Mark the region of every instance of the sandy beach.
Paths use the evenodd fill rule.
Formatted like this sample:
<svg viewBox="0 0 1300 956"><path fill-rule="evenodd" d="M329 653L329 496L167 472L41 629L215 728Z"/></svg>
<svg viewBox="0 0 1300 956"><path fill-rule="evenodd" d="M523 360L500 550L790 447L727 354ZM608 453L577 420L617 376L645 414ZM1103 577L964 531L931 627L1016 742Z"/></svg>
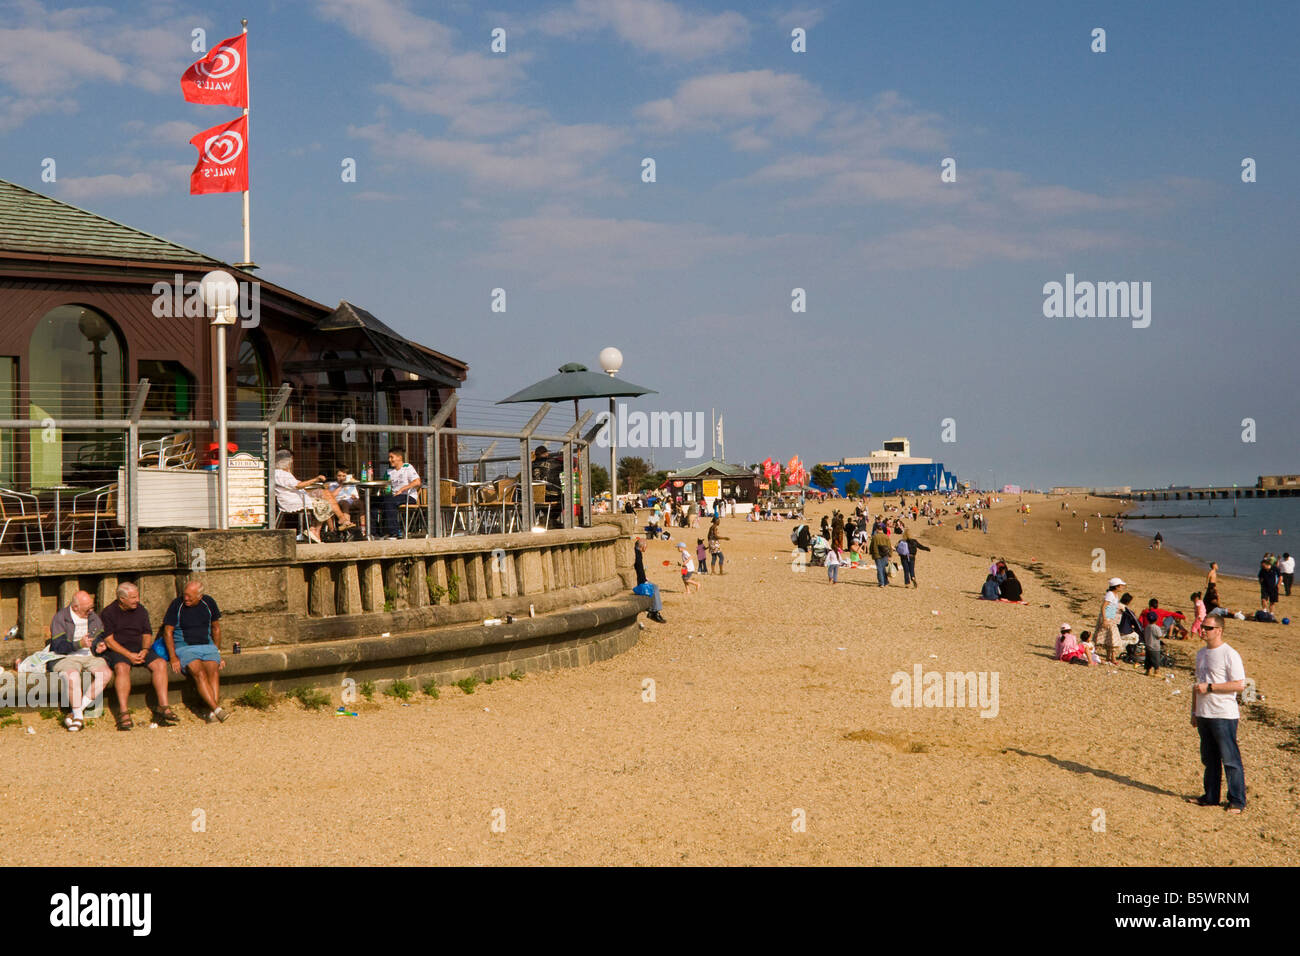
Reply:
<svg viewBox="0 0 1300 956"><path fill-rule="evenodd" d="M683 595L670 542L652 542L646 566L664 591L666 626L647 622L638 647L607 662L481 686L471 695L447 686L436 701L419 694L407 705L379 696L349 718L283 701L266 713L238 707L229 723L209 726L187 711L176 729L138 729L118 734L107 717L77 735L31 713L0 731L0 750L10 771L0 789L0 835L7 863L76 865L461 864L1294 865L1300 858L1300 674L1294 628L1228 620L1226 633L1266 701L1244 707L1239 733L1251 805L1242 817L1184 803L1201 790L1197 735L1189 724L1191 661L1200 641L1168 642L1179 666L1153 678L1130 666L1085 668L1057 663L1050 652L1060 622L1091 629L1108 575L1123 576L1140 608L1151 595L1184 612L1205 574L1135 535L1081 529L1084 514L1116 511L1114 501L1070 499L1079 517L1063 521L1058 501L1025 495L1033 510L1023 521L1013 497L992 509L989 534L916 525L931 551L918 557L919 589L876 588L874 570L845 570L832 588L823 569L792 570L788 523L724 519L728 574L704 577L699 594ZM895 707L891 675L923 672L975 672L997 677L997 707ZM1027 606L976 600L991 555L1005 556L1023 581ZM1228 607L1258 607L1256 582L1223 578L1219 589ZM1299 596L1281 599L1281 613L1296 618ZM693 548L702 528L674 532ZM1095 548L1105 549L1105 573L1093 571ZM827 505L809 507L809 524L817 524Z"/></svg>

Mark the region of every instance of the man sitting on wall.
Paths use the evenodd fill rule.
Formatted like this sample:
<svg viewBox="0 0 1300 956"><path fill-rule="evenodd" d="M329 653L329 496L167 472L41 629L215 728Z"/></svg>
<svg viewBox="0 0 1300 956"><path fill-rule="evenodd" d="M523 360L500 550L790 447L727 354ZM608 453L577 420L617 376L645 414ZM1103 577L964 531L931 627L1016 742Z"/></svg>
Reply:
<svg viewBox="0 0 1300 956"><path fill-rule="evenodd" d="M208 722L224 722L230 714L219 705L219 672L226 666L220 655L221 613L215 601L204 593L204 587L200 581L190 581L185 586L182 597L173 600L163 617L163 635L172 671L177 674L186 673L193 679L200 696L209 707Z"/></svg>
<svg viewBox="0 0 1300 956"><path fill-rule="evenodd" d="M77 591L68 606L55 613L50 627L51 639L49 648L52 653L65 655L53 663L52 670L67 682L71 712L64 724L71 733L84 729L84 708L99 697L112 677L112 670L99 654L106 646L102 638L104 627L99 615L94 610L94 599L86 591ZM90 687L83 696L83 675L90 675Z"/></svg>
<svg viewBox="0 0 1300 956"><path fill-rule="evenodd" d="M128 706L128 699L131 687L131 669L136 666L148 668L157 698L158 707L154 721L163 726L177 722L178 718L168 704L168 679L165 659L152 649L152 629L148 612L141 604L139 592L134 584L124 583L117 588L117 600L105 608L101 616L104 629L105 659L114 672L115 689L118 701L117 728L122 731L129 731L133 725Z"/></svg>

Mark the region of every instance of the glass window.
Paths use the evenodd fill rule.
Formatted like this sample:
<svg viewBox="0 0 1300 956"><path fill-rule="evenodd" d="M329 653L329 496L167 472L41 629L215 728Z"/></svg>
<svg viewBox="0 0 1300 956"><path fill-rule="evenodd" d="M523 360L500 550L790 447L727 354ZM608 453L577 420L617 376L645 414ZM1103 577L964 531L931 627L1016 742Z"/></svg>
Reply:
<svg viewBox="0 0 1300 956"><path fill-rule="evenodd" d="M196 378L181 363L173 361L141 360L137 364L139 377L149 379L151 389L147 395L143 418L191 418L195 411Z"/></svg>
<svg viewBox="0 0 1300 956"><path fill-rule="evenodd" d="M259 420L265 417L272 387L263 345L255 335L251 334L243 338L238 348L235 381L235 404L233 415L234 420ZM238 445L240 450L262 455L265 432L258 430L247 429L239 430L233 428L230 432L230 441Z"/></svg>
<svg viewBox="0 0 1300 956"><path fill-rule="evenodd" d="M0 418L17 418L17 387L18 361L16 357L0 357ZM0 429L0 487L13 488L17 478L17 471L14 457L17 444L15 440L16 434L14 430Z"/></svg>
<svg viewBox="0 0 1300 956"><path fill-rule="evenodd" d="M125 415L127 353L122 337L113 322L98 311L77 305L55 307L41 319L30 340L30 418L79 419L121 418ZM31 485L38 487L61 483L96 484L112 480L122 459L123 442L119 433L86 430L58 431L58 441L44 441L42 430L30 431Z"/></svg>

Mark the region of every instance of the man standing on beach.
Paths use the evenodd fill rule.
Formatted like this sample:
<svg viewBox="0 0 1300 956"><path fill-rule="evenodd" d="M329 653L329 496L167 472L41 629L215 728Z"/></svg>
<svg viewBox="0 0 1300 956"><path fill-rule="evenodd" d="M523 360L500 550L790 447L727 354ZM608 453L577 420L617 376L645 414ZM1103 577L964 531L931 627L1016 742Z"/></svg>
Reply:
<svg viewBox="0 0 1300 956"><path fill-rule="evenodd" d="M1112 577L1109 581L1095 630L1095 639L1098 645L1105 649L1107 663L1115 664L1115 649L1122 641L1119 625L1121 614L1119 599L1119 589L1126 585L1122 578Z"/></svg>
<svg viewBox="0 0 1300 956"><path fill-rule="evenodd" d="M1236 693L1245 689L1244 665L1238 652L1223 641L1223 619L1208 618L1202 626L1202 637L1206 646L1198 651L1196 657L1196 682L1192 699L1191 723L1198 730L1204 774L1203 794L1192 802L1205 806L1219 806L1222 777L1226 771L1228 786L1228 813L1239 814L1246 808L1246 791L1243 765L1237 742L1239 711Z"/></svg>
<svg viewBox="0 0 1300 956"><path fill-rule="evenodd" d="M1284 552L1278 566L1281 574L1282 583L1285 589L1285 595L1290 597L1294 577L1295 565L1295 558L1289 554Z"/></svg>
<svg viewBox="0 0 1300 956"><path fill-rule="evenodd" d="M888 587L888 577L887 570L893 549L889 537L882 528L878 527L871 537L869 545L869 555L874 559L876 567L879 587Z"/></svg>

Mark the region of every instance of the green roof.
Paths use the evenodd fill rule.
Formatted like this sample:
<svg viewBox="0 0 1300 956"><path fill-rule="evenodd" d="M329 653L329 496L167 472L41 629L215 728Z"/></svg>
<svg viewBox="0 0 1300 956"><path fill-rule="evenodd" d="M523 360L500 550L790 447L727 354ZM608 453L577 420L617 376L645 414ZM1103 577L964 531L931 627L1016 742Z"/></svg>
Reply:
<svg viewBox="0 0 1300 956"><path fill-rule="evenodd" d="M754 477L752 470L739 465L734 465L715 459L711 459L700 464L674 472L667 477L678 479L688 479L698 477L711 470L725 477Z"/></svg>
<svg viewBox="0 0 1300 956"><path fill-rule="evenodd" d="M0 179L0 251L9 252L187 263L206 266L223 265L219 260L6 181Z"/></svg>

